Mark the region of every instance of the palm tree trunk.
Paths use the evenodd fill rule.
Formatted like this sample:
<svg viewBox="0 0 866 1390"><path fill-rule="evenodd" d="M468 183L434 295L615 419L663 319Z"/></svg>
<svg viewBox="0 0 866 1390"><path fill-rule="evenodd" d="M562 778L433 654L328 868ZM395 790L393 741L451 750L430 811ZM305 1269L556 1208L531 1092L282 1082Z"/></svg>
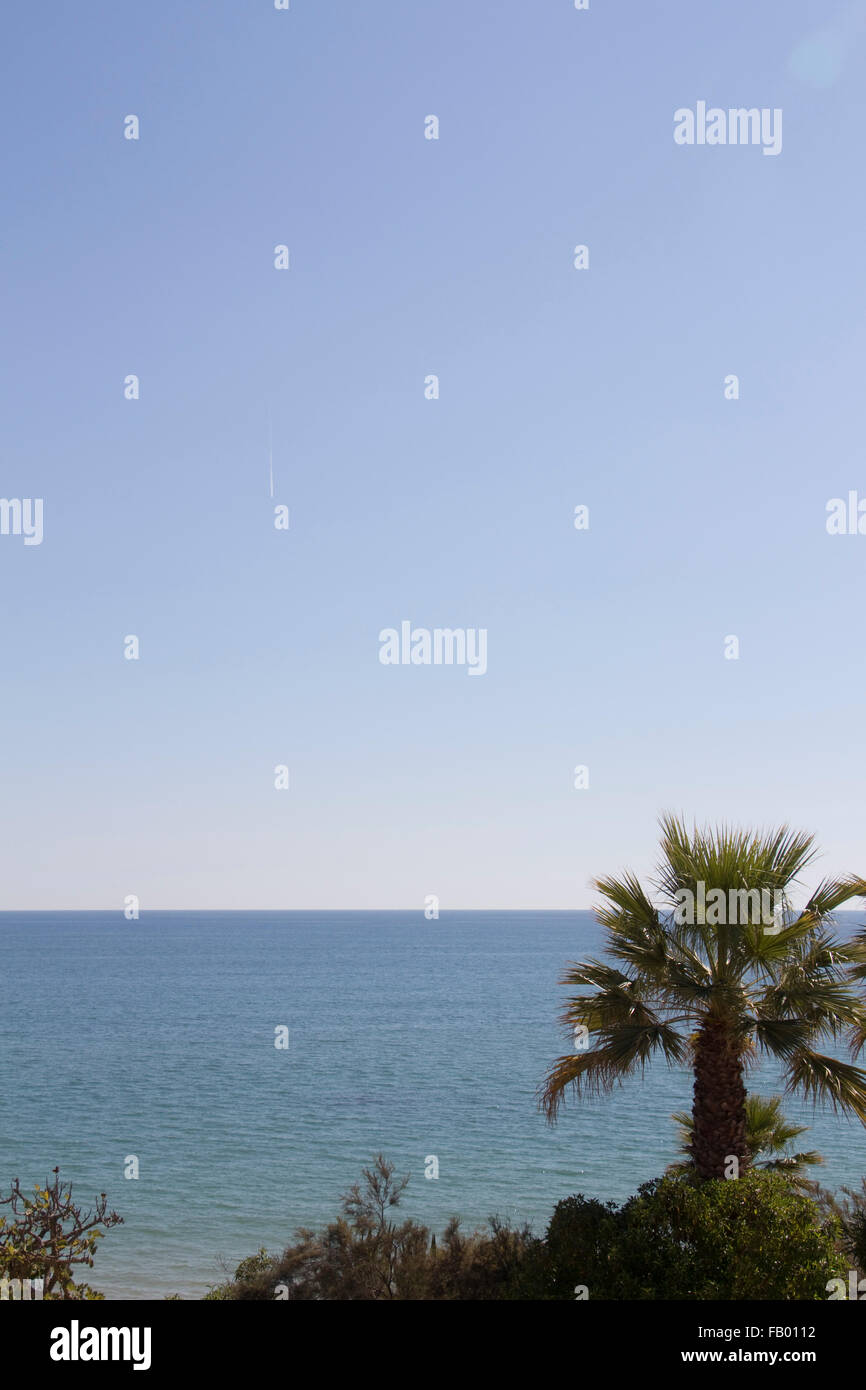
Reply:
<svg viewBox="0 0 866 1390"><path fill-rule="evenodd" d="M697 1035L694 1060L693 1134L691 1152L698 1174L702 1179L733 1177L745 1171L749 1163L749 1153L746 1141L746 1099L741 1050L726 1020L712 1015L704 1020ZM737 1158L738 1167L731 1166L730 1159Z"/></svg>

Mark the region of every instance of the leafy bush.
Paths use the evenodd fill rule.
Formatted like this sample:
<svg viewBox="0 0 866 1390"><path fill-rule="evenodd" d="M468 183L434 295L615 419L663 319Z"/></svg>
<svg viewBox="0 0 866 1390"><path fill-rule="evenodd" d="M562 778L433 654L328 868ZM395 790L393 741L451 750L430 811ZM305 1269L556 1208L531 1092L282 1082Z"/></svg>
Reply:
<svg viewBox="0 0 866 1390"><path fill-rule="evenodd" d="M619 1214L615 1202L605 1203L576 1194L557 1203L548 1227L545 1245L545 1273L548 1290L552 1296L577 1297L577 1288L586 1288L590 1297L609 1298L622 1296L612 1292L611 1252L615 1247L619 1229Z"/></svg>
<svg viewBox="0 0 866 1390"><path fill-rule="evenodd" d="M554 1297L575 1298L575 1285L586 1285L590 1299L753 1300L825 1300L827 1281L843 1272L843 1262L837 1249L838 1222L822 1219L814 1202L795 1191L783 1175L752 1170L736 1180L709 1180L702 1183L669 1176L646 1184L619 1209L577 1197L558 1204L547 1233L548 1267Z"/></svg>

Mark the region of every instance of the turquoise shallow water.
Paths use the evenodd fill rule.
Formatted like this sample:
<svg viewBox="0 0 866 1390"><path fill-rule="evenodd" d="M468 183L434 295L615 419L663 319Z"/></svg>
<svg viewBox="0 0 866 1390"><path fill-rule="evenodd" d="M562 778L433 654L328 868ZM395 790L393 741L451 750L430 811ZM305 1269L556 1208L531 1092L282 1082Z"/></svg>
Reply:
<svg viewBox="0 0 866 1390"><path fill-rule="evenodd" d="M90 1281L112 1298L199 1294L221 1277L220 1258L232 1266L261 1245L279 1249L299 1224L315 1224L335 1214L339 1195L379 1149L412 1176L403 1209L439 1230L453 1212L472 1225L496 1212L543 1227L556 1200L574 1191L621 1200L675 1157L671 1110L690 1107L691 1077L659 1066L607 1099L569 1106L555 1130L537 1112L534 1092L550 1060L567 1047L555 1019L566 993L557 983L565 963L598 948L599 930L590 912L446 912L430 923L418 912L164 912L129 923L118 913L0 913L3 1007L0 1019L0 1184L41 1182L56 1163L81 1200L103 1190L126 1222L104 1237ZM790 1100L785 1111L814 1127L804 1141L824 1153L823 1182L858 1184L866 1171L866 1129ZM283 1024L291 1031L288 1051L274 1048L274 1029ZM439 1158L439 1180L423 1177L428 1154ZM139 1179L123 1178L126 1156L139 1159ZM774 1074L765 1072L753 1089L771 1090Z"/></svg>

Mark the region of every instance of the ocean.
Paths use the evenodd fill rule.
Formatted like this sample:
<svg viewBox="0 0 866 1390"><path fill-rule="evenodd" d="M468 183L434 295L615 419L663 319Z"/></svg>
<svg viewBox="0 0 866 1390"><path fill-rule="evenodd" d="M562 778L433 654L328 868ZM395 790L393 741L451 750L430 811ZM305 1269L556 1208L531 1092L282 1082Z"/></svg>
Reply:
<svg viewBox="0 0 866 1390"><path fill-rule="evenodd" d="M45 1180L55 1165L85 1206L103 1190L125 1223L108 1232L85 1279L111 1299L198 1297L259 1246L281 1250L298 1226L321 1224L336 1214L340 1195L380 1150L411 1178L401 1209L439 1231L453 1213L469 1228L496 1214L543 1229L556 1201L574 1192L621 1201L677 1156L672 1110L690 1108L691 1075L656 1064L607 1099L569 1103L555 1129L537 1112L536 1089L553 1057L571 1048L556 1019L567 993L557 982L567 962L598 951L602 934L590 912L444 912L433 922L418 912L146 912L132 923L119 912L0 913L0 1190L18 1176L24 1188ZM789 1098L785 1114L812 1127L800 1142L826 1156L818 1176L828 1186L858 1185L866 1170L866 1129ZM766 1068L749 1081L752 1090L773 1091L776 1073Z"/></svg>

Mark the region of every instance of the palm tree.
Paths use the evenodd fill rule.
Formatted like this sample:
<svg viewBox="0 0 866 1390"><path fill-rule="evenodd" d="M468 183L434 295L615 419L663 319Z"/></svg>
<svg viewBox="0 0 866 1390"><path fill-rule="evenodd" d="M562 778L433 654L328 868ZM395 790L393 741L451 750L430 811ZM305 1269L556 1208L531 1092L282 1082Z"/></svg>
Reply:
<svg viewBox="0 0 866 1390"><path fill-rule="evenodd" d="M785 1174L795 1187L803 1191L815 1191L818 1184L807 1177L806 1168L823 1164L823 1156L816 1151L788 1153L788 1145L807 1130L807 1126L793 1125L781 1112L782 1096L767 1097L751 1093L746 1096L745 1111L746 1141L752 1166ZM694 1126L692 1114L685 1112L675 1112L672 1117L679 1127L679 1148L684 1157L682 1161L669 1165L666 1171L670 1174L687 1174L693 1172L695 1166L691 1154Z"/></svg>
<svg viewBox="0 0 866 1390"><path fill-rule="evenodd" d="M857 992L857 978L866 976L866 932L845 943L832 934L833 913L852 898L866 896L866 881L858 877L822 882L800 912L792 909L789 894L816 853L813 836L784 827L764 833L728 827L687 829L682 819L666 814L660 821L662 858L653 885L658 907L634 874L594 881L605 901L596 914L607 935L606 951L613 964L592 959L569 968L562 983L594 990L571 998L561 1017L570 1032L582 1024L592 1045L557 1059L547 1077L539 1098L549 1120L554 1122L569 1086L579 1095L607 1093L657 1055L671 1066L688 1063L694 1072L692 1156L700 1179L724 1177L727 1159L735 1155L742 1170L748 1167L745 1072L761 1052L781 1063L788 1090L866 1120L866 1073L860 1067L815 1049L823 1041L847 1040L854 1058L866 1040L866 1005ZM778 895L775 920L765 918L763 893Z"/></svg>

